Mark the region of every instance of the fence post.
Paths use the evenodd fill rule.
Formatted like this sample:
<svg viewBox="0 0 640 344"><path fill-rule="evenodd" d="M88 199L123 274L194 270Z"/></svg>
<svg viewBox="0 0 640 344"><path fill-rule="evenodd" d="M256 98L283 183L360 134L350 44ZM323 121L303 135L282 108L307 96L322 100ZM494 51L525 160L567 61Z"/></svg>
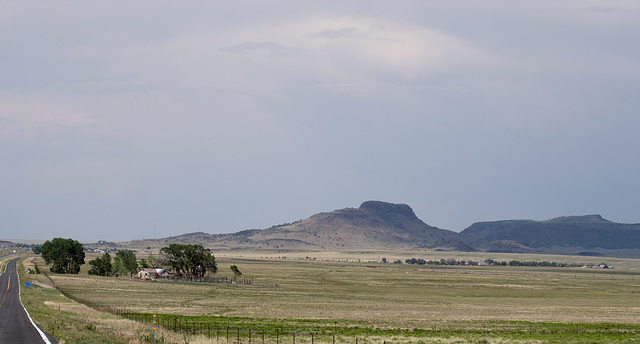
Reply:
<svg viewBox="0 0 640 344"><path fill-rule="evenodd" d="M155 344L156 327L156 314L154 314L153 317L153 344Z"/></svg>
<svg viewBox="0 0 640 344"><path fill-rule="evenodd" d="M251 344L251 329L249 329L249 344Z"/></svg>

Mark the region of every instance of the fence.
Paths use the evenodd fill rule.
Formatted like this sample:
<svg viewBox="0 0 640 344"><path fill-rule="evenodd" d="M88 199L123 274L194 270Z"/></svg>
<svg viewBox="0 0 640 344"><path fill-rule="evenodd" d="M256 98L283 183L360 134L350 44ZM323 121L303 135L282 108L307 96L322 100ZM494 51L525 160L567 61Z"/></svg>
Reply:
<svg viewBox="0 0 640 344"><path fill-rule="evenodd" d="M333 344L340 343L359 344L397 342L399 338L421 338L472 334L504 336L521 336L534 338L596 336L602 338L609 336L628 336L636 339L640 332L640 325L628 324L576 324L520 322L435 320L431 322L425 322L422 328L405 329L391 328L374 328L350 326L341 327L336 325L313 325L293 330L288 330L271 326L256 325L256 328L250 329L229 322L225 325L220 323L229 320L219 317L160 314L156 317L157 326L179 333L194 335L201 335L222 344ZM111 312L128 319L153 324L153 314L131 312L123 309L110 309Z"/></svg>
<svg viewBox="0 0 640 344"><path fill-rule="evenodd" d="M167 276L158 276L155 280L162 281L175 281L192 282L215 283L226 283L249 284L254 284L253 278L241 278L237 279L233 278L217 278L208 276L206 277L182 276L176 276L171 275Z"/></svg>
<svg viewBox="0 0 640 344"><path fill-rule="evenodd" d="M176 332L193 335L201 335L211 339L228 343L240 344L244 343L249 344L282 344L289 343L293 344L308 343L314 344L319 343L329 343L344 342L343 337L338 337L334 334L318 333L307 331L283 331L279 329L271 330L263 330L242 329L238 327L213 325L211 322L203 321L199 321L195 318L177 315L156 315L156 327L161 327ZM153 314L139 313L130 312L122 309L113 309L110 311L124 318L146 323L153 324ZM359 339L355 337L355 343L358 344Z"/></svg>

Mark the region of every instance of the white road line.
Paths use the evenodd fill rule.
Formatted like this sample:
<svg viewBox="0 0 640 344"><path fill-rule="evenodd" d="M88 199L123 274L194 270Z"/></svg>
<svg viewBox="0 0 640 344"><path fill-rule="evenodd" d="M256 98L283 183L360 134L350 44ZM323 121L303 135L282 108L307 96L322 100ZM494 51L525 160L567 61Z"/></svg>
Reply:
<svg viewBox="0 0 640 344"><path fill-rule="evenodd" d="M30 316L28 312L24 306L23 307L31 323L38 332L43 340L45 344L51 344L51 343L47 337L34 322Z"/></svg>
<svg viewBox="0 0 640 344"><path fill-rule="evenodd" d="M18 289L19 293L19 298L21 305L34 328L35 328L43 340L45 344L52 344L42 330L38 327L30 316L29 312L26 309L22 303L21 298L21 288L19 287ZM18 273L18 285L20 286L20 282L19 275Z"/></svg>

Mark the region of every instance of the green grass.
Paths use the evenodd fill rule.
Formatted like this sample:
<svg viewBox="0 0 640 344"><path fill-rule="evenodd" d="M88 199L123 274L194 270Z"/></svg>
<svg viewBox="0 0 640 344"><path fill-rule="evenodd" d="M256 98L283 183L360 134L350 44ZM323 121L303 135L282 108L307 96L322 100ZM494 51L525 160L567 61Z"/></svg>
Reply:
<svg viewBox="0 0 640 344"><path fill-rule="evenodd" d="M489 338L496 340L500 339L534 341L542 341L552 343L566 343L570 337L572 342L578 343L582 342L589 343L634 342L640 333L640 325L601 324L543 323L505 321L433 322L430 328L380 328L364 323L351 322L345 327L343 322L335 320L272 319L200 316L180 316L161 314L156 317L158 325L174 330L202 334L209 338L238 340L247 343L251 340L260 343L263 338L268 342L291 342L295 336L297 342L311 342L313 334L313 342L348 342L356 338L366 341L371 338L384 338L407 341L433 340L444 337ZM151 322L153 314L145 313L129 313L122 316L141 321Z"/></svg>

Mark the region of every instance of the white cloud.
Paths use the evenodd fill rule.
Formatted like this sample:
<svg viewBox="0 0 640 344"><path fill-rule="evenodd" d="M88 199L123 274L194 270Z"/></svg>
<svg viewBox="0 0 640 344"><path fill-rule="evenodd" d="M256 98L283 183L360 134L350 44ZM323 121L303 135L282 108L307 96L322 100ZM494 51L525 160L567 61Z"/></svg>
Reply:
<svg viewBox="0 0 640 344"><path fill-rule="evenodd" d="M339 20L320 20L312 22L311 27L319 29L312 37L316 38L311 43L315 50L324 54L339 68L345 70L366 69L368 73L378 71L384 74L409 79L423 77L432 72L440 72L449 70L454 67L469 65L475 65L479 60L486 58L486 54L472 47L456 37L423 27L410 25L404 25L367 18L346 18Z"/></svg>
<svg viewBox="0 0 640 344"><path fill-rule="evenodd" d="M0 137L5 139L10 138L15 138L33 129L41 129L56 130L56 128L79 128L97 124L98 121L91 112L84 110L66 97L55 94L44 92L37 92L29 94L15 92L5 91L0 93L0 102L2 125L0 125Z"/></svg>
<svg viewBox="0 0 640 344"><path fill-rule="evenodd" d="M101 55L105 63L120 66L119 75L134 75L151 85L201 85L218 89L252 91L272 91L299 87L325 83L388 82L392 79L411 80L427 76L434 72L440 73L485 63L489 54L454 36L416 25L398 24L382 18L346 17L337 18L305 17L305 18L274 23L260 23L228 29L215 29L181 36L142 47L120 47L105 54L99 49L85 48L95 55Z"/></svg>
<svg viewBox="0 0 640 344"><path fill-rule="evenodd" d="M300 67L308 71L319 70L326 72L333 72L331 76L352 80L343 80L349 82L354 79L368 79L376 75L378 79L389 77L412 79L422 77L436 71L440 72L455 67L474 64L488 55L472 47L458 38L427 28L413 25L397 24L384 19L356 17L343 17L341 18L309 18L300 21L284 23L281 27L275 28L272 33L282 45L295 48L306 52L298 56ZM257 31L269 31L269 27Z"/></svg>

